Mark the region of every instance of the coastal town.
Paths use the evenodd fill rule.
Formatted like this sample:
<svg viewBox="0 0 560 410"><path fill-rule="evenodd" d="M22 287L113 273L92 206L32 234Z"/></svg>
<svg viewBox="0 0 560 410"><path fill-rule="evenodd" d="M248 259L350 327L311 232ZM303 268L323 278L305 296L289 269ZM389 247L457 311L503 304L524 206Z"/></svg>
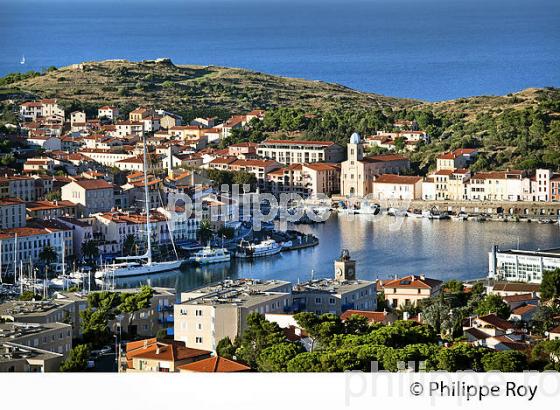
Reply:
<svg viewBox="0 0 560 410"><path fill-rule="evenodd" d="M239 139L266 121L268 111L257 109L225 118L207 117L186 118L163 107L139 106L128 111L114 105L100 105L94 110L68 111L56 98L12 102L16 123L3 124L0 182L0 372L110 371L121 372L332 372L352 370L370 371L372 361L389 371L456 370L494 371L557 370L560 341L560 249L488 249L488 276L471 281L441 280L420 272L372 281L358 277L351 249L332 256L332 273L296 283L279 279L230 278L189 290L147 286L119 288L119 278L155 275L172 271L189 276L191 266L273 257L279 253L317 246L321 238L297 229L299 224L321 224L321 215L409 218L463 222L558 224L560 216L560 171L552 169L471 170L481 154L477 148L462 147L439 153L426 174L415 173L409 156L421 145L430 145L432 136L413 119L400 119L368 136L349 130L345 146L333 141L274 135L256 141ZM301 208L320 218L303 217L284 231L273 221L254 229L255 213L242 212L246 218L238 218L246 196L296 194L302 200L290 202L288 213ZM176 198L190 197L200 203L199 212L187 213L185 200L177 207ZM241 200L232 195L231 186L242 186Z"/></svg>

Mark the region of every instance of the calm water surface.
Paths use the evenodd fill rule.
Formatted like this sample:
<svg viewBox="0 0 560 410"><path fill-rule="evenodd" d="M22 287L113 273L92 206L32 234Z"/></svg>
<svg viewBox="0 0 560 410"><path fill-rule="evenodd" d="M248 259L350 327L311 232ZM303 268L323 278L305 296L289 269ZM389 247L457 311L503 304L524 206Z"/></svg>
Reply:
<svg viewBox="0 0 560 410"><path fill-rule="evenodd" d="M488 252L494 243L505 249L520 247L526 249L560 247L560 227L556 225L542 225L534 223L519 223L439 221L404 219L401 226L394 226L394 218L386 217L378 218L366 215L350 217L333 215L325 224L295 228L318 235L321 243L316 247L298 251L288 252L250 262L235 260L229 263L212 265L200 268L189 267L180 272L171 272L150 279L151 285L174 287L180 291L229 278L239 278L280 279L294 282L310 279L313 270L315 277L333 277L333 260L339 256L341 249L346 248L357 262L357 273L360 278L367 279L385 278L393 275L418 274L424 273L428 276L445 280L454 278L466 280L485 276L488 268ZM147 282L147 278L131 279L117 283L121 286L134 286Z"/></svg>
<svg viewBox="0 0 560 410"><path fill-rule="evenodd" d="M177 63L241 67L274 74L340 83L356 89L394 96L438 100L476 95L503 94L534 86L560 86L560 1L553 0L157 0L0 0L0 75L10 72L66 65L84 61L118 58L136 60L170 57ZM19 64L23 54L26 58L26 65Z"/></svg>

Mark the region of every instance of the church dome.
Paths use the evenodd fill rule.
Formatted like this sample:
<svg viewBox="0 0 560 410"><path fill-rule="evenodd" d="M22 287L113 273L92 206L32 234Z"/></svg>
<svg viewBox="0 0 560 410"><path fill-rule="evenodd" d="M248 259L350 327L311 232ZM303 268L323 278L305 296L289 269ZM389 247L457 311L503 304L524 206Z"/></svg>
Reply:
<svg viewBox="0 0 560 410"><path fill-rule="evenodd" d="M350 144L359 144L361 140L361 139L360 135L356 132L352 134L350 140Z"/></svg>

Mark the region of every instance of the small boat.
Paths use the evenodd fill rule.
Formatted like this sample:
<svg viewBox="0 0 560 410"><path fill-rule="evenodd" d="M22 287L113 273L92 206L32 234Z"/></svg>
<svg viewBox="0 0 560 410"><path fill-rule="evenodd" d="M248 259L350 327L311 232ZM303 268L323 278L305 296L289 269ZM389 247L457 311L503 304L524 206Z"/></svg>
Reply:
<svg viewBox="0 0 560 410"><path fill-rule="evenodd" d="M412 218L423 218L424 216L422 211L417 209L410 209L406 212L406 216Z"/></svg>
<svg viewBox="0 0 560 410"><path fill-rule="evenodd" d="M457 221L467 221L468 219L468 214L464 212L460 212L457 214L452 216L452 220Z"/></svg>
<svg viewBox="0 0 560 410"><path fill-rule="evenodd" d="M347 215L353 215L358 213L358 210L353 208L339 208L338 211L340 214Z"/></svg>
<svg viewBox="0 0 560 410"><path fill-rule="evenodd" d="M22 65L24 65L26 62L25 56L23 55L21 60L20 63Z"/></svg>
<svg viewBox="0 0 560 410"><path fill-rule="evenodd" d="M211 248L209 245L193 254L189 259L190 262L201 264L210 264L214 263L227 262L231 260L231 255L227 249L223 248Z"/></svg>
<svg viewBox="0 0 560 410"><path fill-rule="evenodd" d="M407 215L407 211L405 211L405 210L393 207L389 207L387 211L387 215L390 216L399 217L403 217Z"/></svg>
<svg viewBox="0 0 560 410"><path fill-rule="evenodd" d="M282 246L272 239L267 239L257 244L251 243L247 241L243 240L239 243L235 252L235 257L239 258L243 258L247 259L260 257L271 256L280 253L282 249Z"/></svg>
<svg viewBox="0 0 560 410"><path fill-rule="evenodd" d="M449 219L449 214L445 211L440 211L436 208L435 207L427 211L423 211L422 214L424 218L431 219L441 220L444 219Z"/></svg>
<svg viewBox="0 0 560 410"><path fill-rule="evenodd" d="M377 204L363 203L357 211L358 214L362 214L375 215L379 214L381 209L379 205Z"/></svg>
<svg viewBox="0 0 560 410"><path fill-rule="evenodd" d="M540 224L553 224L556 222L551 219L541 219L537 222Z"/></svg>

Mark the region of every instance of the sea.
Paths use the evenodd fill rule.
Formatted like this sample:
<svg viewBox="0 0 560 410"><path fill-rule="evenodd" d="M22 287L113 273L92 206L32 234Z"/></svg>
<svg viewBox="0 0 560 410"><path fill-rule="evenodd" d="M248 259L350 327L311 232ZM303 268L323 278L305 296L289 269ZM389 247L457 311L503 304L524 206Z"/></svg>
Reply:
<svg viewBox="0 0 560 410"><path fill-rule="evenodd" d="M0 0L0 75L88 61L120 58L138 60L168 57L178 64L214 65L238 67L284 76L339 83L358 90L394 96L436 101L476 95L502 95L529 87L560 86L560 1L554 0Z"/></svg>

